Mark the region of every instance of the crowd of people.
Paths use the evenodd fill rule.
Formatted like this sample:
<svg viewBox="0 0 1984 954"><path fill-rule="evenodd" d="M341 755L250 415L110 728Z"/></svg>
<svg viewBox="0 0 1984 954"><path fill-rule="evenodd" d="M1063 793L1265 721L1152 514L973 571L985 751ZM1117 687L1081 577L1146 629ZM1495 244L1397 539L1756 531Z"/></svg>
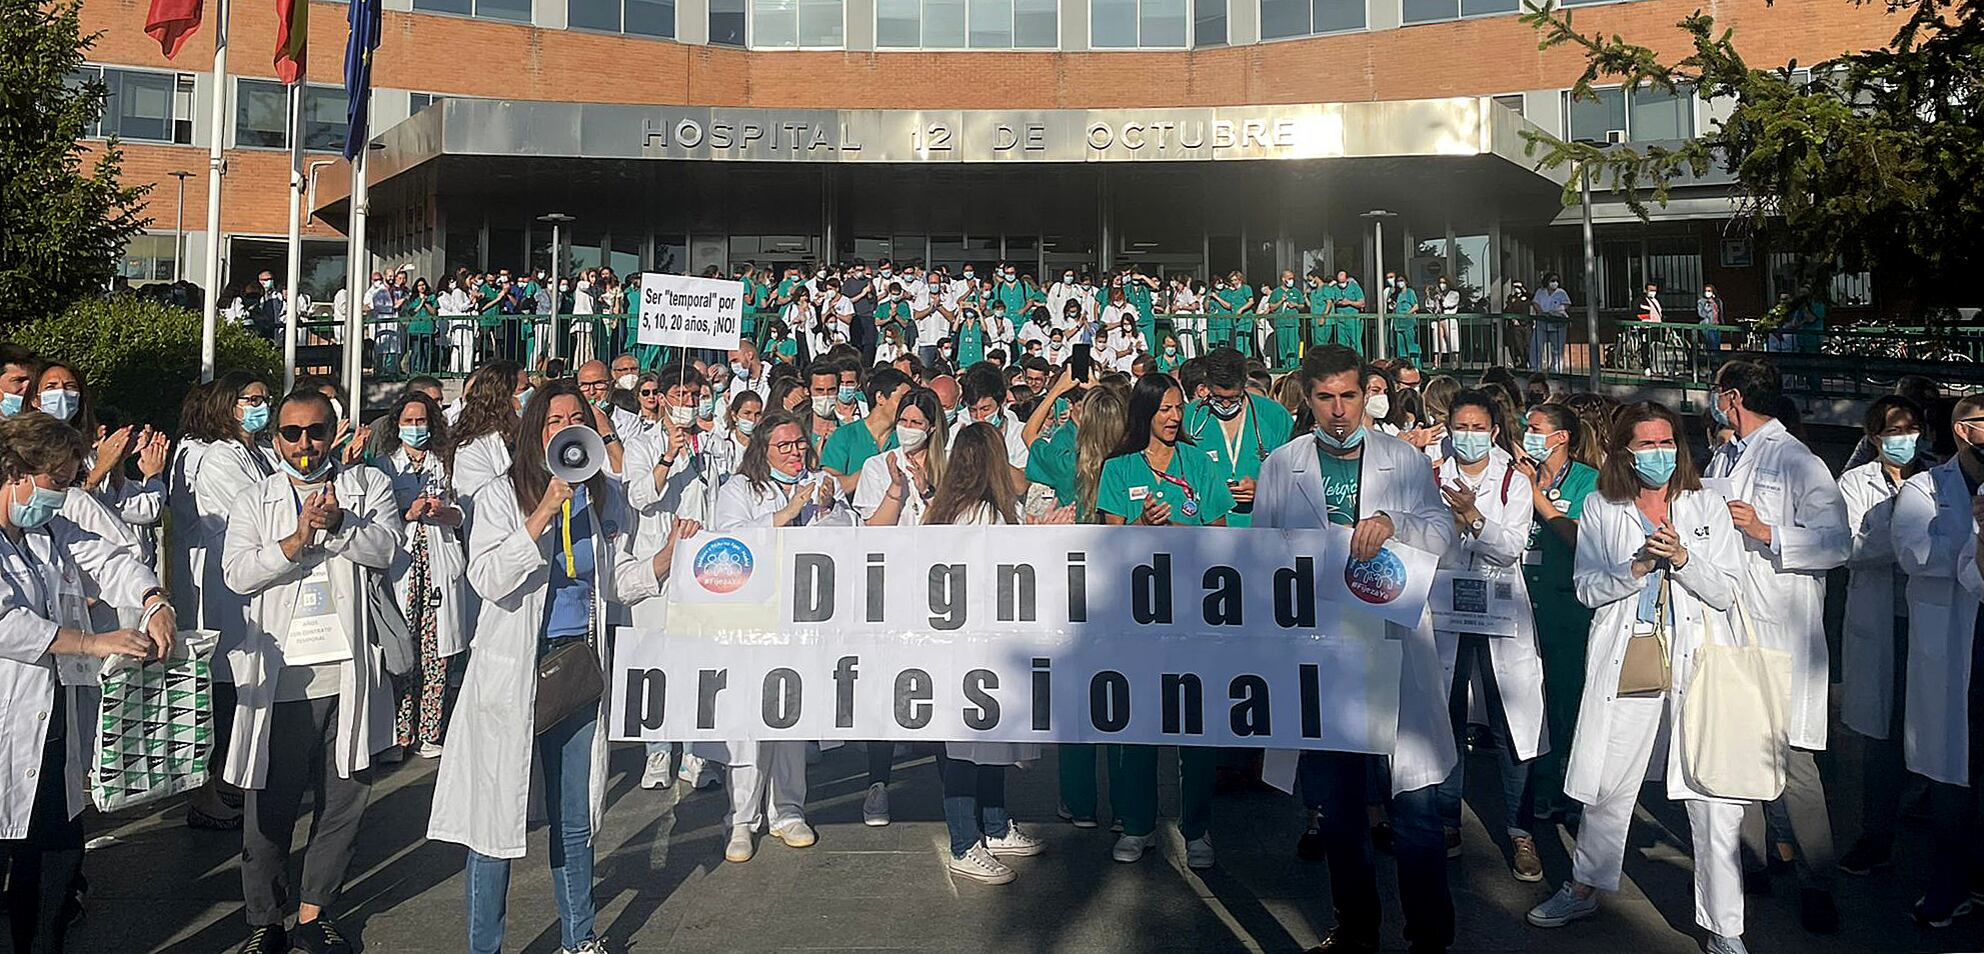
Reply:
<svg viewBox="0 0 1984 954"><path fill-rule="evenodd" d="M1741 954L1746 895L1775 864L1795 864L1805 928L1838 930L1831 879L1891 865L1896 822L1912 777L1925 779L1933 837L1915 918L1937 928L1970 911L1979 818L1979 563L1984 397L1947 401L1919 381L1869 407L1862 450L1837 477L1806 445L1771 365L1732 359L1716 373L1705 434L1660 404L1552 392L1549 378L1496 368L1468 383L1403 358L1369 362L1346 340L1315 342L1286 375L1230 346L1190 354L1148 347L1147 303L1163 284L1133 271L1109 277L1105 302L1067 274L1044 294L1096 333L1057 366L1045 350L1070 339L993 333L1032 300L1007 268L989 284L881 266L875 276L790 273L763 293L804 311L813 288L844 304L849 280L882 289L870 339L838 317L802 353L788 335L820 333L815 318L775 327L771 343L647 364L633 351L538 372L505 358L479 359L458 400L421 376L374 418L330 380L304 378L286 395L247 372L226 373L190 392L175 432L98 426L91 384L60 358L0 343L0 751L10 783L0 800L9 922L17 950L57 951L84 898L83 779L96 710L86 657L163 655L182 629L218 630L215 777L187 800L189 825L241 832L247 953L347 951L338 895L365 817L374 764L438 758L428 837L465 846L466 949L501 949L511 863L525 856L531 791L542 792L564 952L604 951L595 920L593 836L608 792L602 702L585 698L546 715L545 660L598 666L637 603L666 598L677 541L731 528L967 524L1350 528L1353 559L1395 542L1439 555L1440 581L1489 580L1515 594L1488 632L1387 624L1404 646L1395 750L1388 756L1306 751L1288 768L1311 821L1293 849L1327 865L1337 921L1321 951L1374 952L1382 936L1374 845L1395 857L1410 948L1437 952L1455 941L1449 861L1460 853L1465 753L1491 754L1504 798L1490 831L1517 881L1542 881L1538 837L1575 836L1572 878L1527 914L1540 930L1594 915L1621 880L1628 827L1650 777L1685 807L1692 831L1696 919L1713 954ZM1060 745L1055 754L1064 823L1117 829L1112 858L1134 864L1158 844L1158 775L1178 773L1187 865L1210 868L1220 774L1279 776L1272 753L1157 747ZM1718 739L1678 732L1697 653L1742 631L1791 656L1782 797L1757 804L1715 795L1682 769ZM648 744L642 788L723 786L729 802L724 858L746 864L769 838L801 850L821 837L807 820L808 742ZM936 754L952 875L985 884L1011 883L1044 843L1005 803L1007 769L1044 757L1038 745L949 743ZM1830 674L1823 610L1827 572L1850 569L1841 687L1846 727L1869 740L1859 840L1839 855L1813 754L1828 746ZM598 475L574 484L553 475L545 450L567 428L595 430L608 458ZM895 292L912 279L935 303L961 280L957 327L931 344ZM889 825L896 747L870 742L863 821ZM314 814L297 886L288 857L306 792ZM1361 291L1341 274L1308 290L1361 312ZM1222 282L1236 307L1253 292Z"/></svg>

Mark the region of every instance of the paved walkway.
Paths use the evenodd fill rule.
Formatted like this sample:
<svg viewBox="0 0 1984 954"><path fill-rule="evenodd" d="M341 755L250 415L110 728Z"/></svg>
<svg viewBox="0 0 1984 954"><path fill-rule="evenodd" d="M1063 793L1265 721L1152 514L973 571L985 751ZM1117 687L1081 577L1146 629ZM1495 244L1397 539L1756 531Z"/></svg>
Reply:
<svg viewBox="0 0 1984 954"><path fill-rule="evenodd" d="M1219 798L1213 832L1221 864L1204 874L1187 871L1175 828L1164 828L1165 846L1136 866L1112 863L1107 829L1080 831L1055 820L1053 759L1011 777L1014 813L1049 843L1045 855L1015 861L1021 878L1004 888L949 880L940 859L944 837L938 781L930 758L900 757L893 792L895 825L870 829L859 821L866 760L858 745L833 751L812 770L810 807L821 841L804 852L768 840L748 865L722 862L722 791L640 791L640 748L616 746L598 873L601 928L616 947L636 954L670 951L1297 951L1316 943L1331 923L1324 866L1298 861L1292 848L1304 820L1291 799L1268 792ZM1521 914L1568 874L1567 840L1545 839L1546 884L1520 884L1508 876L1502 853L1469 808L1465 857L1454 874L1460 951L1683 952L1697 950L1691 892L1684 812L1657 800L1636 826L1627 862L1628 883L1599 917L1548 933L1524 925ZM94 885L89 916L74 935L74 951L228 952L243 940L237 836L188 830L177 807L90 820L96 842L85 865ZM463 950L463 848L424 840L435 763L415 761L387 769L376 787L340 918L372 952L450 952ZM1840 879L1845 932L1816 939L1798 928L1794 885L1787 874L1770 898L1752 898L1747 941L1755 952L1984 950L1984 916L1939 933L1917 930L1905 912L1918 890L1923 835L1918 825L1905 830L1905 874ZM549 954L559 945L541 825L513 876L508 950ZM1500 798L1491 785L1476 785L1471 797L1492 811ZM1388 916L1397 912L1390 864L1381 865ZM1832 772L1840 805L1855 772ZM1394 919L1386 929L1386 947L1403 949ZM1857 755L1849 739L1831 758L1844 764ZM1175 817L1175 789L1163 793L1166 817ZM1842 811L1837 827L1848 837L1858 826ZM1493 782L1484 757L1474 779Z"/></svg>

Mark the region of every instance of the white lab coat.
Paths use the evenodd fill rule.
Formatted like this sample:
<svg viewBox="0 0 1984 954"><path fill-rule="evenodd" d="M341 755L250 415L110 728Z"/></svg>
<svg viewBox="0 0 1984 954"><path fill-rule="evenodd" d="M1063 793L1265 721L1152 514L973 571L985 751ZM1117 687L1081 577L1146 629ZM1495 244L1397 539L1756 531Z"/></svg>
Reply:
<svg viewBox="0 0 1984 954"><path fill-rule="evenodd" d="M1398 722L1391 764L1392 791L1399 794L1437 784L1449 775L1457 758L1442 670L1429 615L1423 613L1416 628L1386 623L1388 636L1402 640ZM1395 541L1439 555L1456 546L1453 521L1422 454L1409 444L1390 436L1366 433L1357 513L1360 520L1382 512L1393 520ZM1260 467L1253 526L1266 529L1321 528L1330 527L1314 439L1295 439L1272 452ZM1283 756L1276 761L1292 770L1293 760Z"/></svg>
<svg viewBox="0 0 1984 954"><path fill-rule="evenodd" d="M1890 484L1880 459L1845 472L1837 482L1847 511L1852 543L1848 564L1851 574L1847 592L1842 639L1841 717L1845 725L1863 736L1889 739L1895 659L1895 625L1898 583L1906 580L1898 576L1892 523L1898 487Z"/></svg>
<svg viewBox="0 0 1984 954"><path fill-rule="evenodd" d="M283 554L280 541L296 530L302 497L285 473L268 477L237 499L235 515L227 528L222 556L224 585L249 599L245 637L226 650L237 688L236 716L224 770L225 780L244 789L261 789L265 783L269 757L270 729L282 659L279 638L292 622L299 587L317 566L328 562L332 597L352 648L352 658L341 663L335 764L341 778L369 768L371 755L393 745L393 695L371 636L364 585L367 573L387 570L402 544L403 526L388 477L373 467L341 468L332 479L344 515L338 532L325 535L320 546L306 547L295 563Z"/></svg>
<svg viewBox="0 0 1984 954"><path fill-rule="evenodd" d="M1976 522L1971 515L1971 496L1960 468L1960 456L1910 478L1897 493L1892 520L1894 547L1900 572L1905 573L1910 626L1906 679L1908 691L1904 709L1903 746L1907 769L1937 782L1970 785L1969 744L1970 719L1968 689L1981 591L1975 559Z"/></svg>
<svg viewBox="0 0 1984 954"><path fill-rule="evenodd" d="M476 438L456 450L450 476L454 492L472 514L473 500L485 488L498 479L507 475L511 465L511 453L502 435L491 433Z"/></svg>
<svg viewBox="0 0 1984 954"><path fill-rule="evenodd" d="M1720 452L1712 459L1708 476L1728 481L1731 498L1751 503L1764 523L1773 528L1773 544L1765 545L1743 536L1740 598L1749 613L1760 644L1792 654L1792 693L1788 724L1790 744L1806 750L1824 750L1827 740L1830 660L1823 621L1826 573L1846 562L1853 546L1845 506L1836 480L1822 461L1785 429L1780 421L1772 420L1746 438L1746 448L1732 467L1728 455Z"/></svg>
<svg viewBox="0 0 1984 954"><path fill-rule="evenodd" d="M477 519L470 527L468 577L482 601L467 669L447 734L433 798L428 838L460 844L491 858L516 859L525 855L528 795L535 749L534 716L539 642L542 638L555 532L531 539L508 476L487 485L476 500ZM650 560L635 556L618 489L607 480L608 492L596 499L592 524L596 568L611 565L612 573L595 573L595 630L605 634L607 606L619 602L634 603L660 593ZM592 834L599 833L607 784L608 696L602 696L588 774ZM605 639L600 639L602 661L610 670Z"/></svg>
<svg viewBox="0 0 1984 954"><path fill-rule="evenodd" d="M1573 578L1578 600L1595 610L1590 637L1584 686L1566 771L1565 794L1582 802L1593 803L1616 781L1605 774L1622 663L1638 614L1639 598L1647 579L1632 577L1630 562L1648 538L1633 502L1614 503L1595 491L1586 497L1580 519ZM1668 636L1671 688L1663 697L1669 720L1667 759L1661 761L1670 799L1713 799L1689 786L1682 770L1683 746L1690 744L1679 729L1696 650L1706 642L1727 643L1732 640L1727 613L1737 599L1741 537L1730 520L1725 499L1712 491L1685 492L1670 502L1670 523L1690 553L1686 564L1672 575L1668 606L1673 620Z"/></svg>
<svg viewBox="0 0 1984 954"><path fill-rule="evenodd" d="M1514 589L1517 633L1512 636L1487 638L1492 670L1519 761L1527 761L1549 750L1544 711L1543 672L1532 610L1520 564L1525 551L1533 512L1530 479L1511 468L1512 457L1499 447L1492 448L1475 502L1486 524L1480 535L1458 535L1456 545L1442 556L1441 570L1503 568ZM1435 631L1436 642L1448 686L1452 684L1460 633ZM1457 458L1449 458L1441 467L1439 481L1443 484L1465 482ZM1435 586L1450 585L1450 572L1437 574Z"/></svg>
<svg viewBox="0 0 1984 954"><path fill-rule="evenodd" d="M58 689L58 659L48 651L59 627L88 629L85 601L91 597L120 608L137 608L158 582L156 575L124 546L83 529L60 514L42 528L25 532L18 546L0 535L0 779L0 842L27 837L53 700ZM66 784L68 817L75 818L87 804L86 780L94 755L97 724L93 688L71 684L60 690L68 694ZM96 659L85 659L90 669L98 668ZM77 657L62 657L66 667Z"/></svg>
<svg viewBox="0 0 1984 954"><path fill-rule="evenodd" d="M276 466L268 450L260 444L244 445L236 440L209 444L192 479L194 505L205 551L200 561L199 595L201 627L218 632L218 641L213 660L214 677L220 682L233 682L228 660L229 650L246 638L248 599L232 590L224 580L220 558L228 527L236 512L236 504L242 495L275 472Z"/></svg>
<svg viewBox="0 0 1984 954"><path fill-rule="evenodd" d="M467 633L470 623L465 551L458 528L429 523L406 526L399 551L394 556L389 572L395 600L410 619L414 607L440 593L435 610L436 654L443 658L455 655L467 649ZM396 512L403 516L420 494L448 486L444 466L438 454L430 452L417 469L403 447L377 466L389 478ZM416 532L425 536L430 593L411 593L413 551ZM459 516L463 512L458 503L450 502L450 509Z"/></svg>
<svg viewBox="0 0 1984 954"><path fill-rule="evenodd" d="M208 447L207 442L193 438L183 438L177 445L167 473L167 498L171 519L171 529L165 550L166 571L170 586L172 603L179 614L180 626L189 629L203 628L200 589L208 549L212 544L196 503L193 482Z"/></svg>

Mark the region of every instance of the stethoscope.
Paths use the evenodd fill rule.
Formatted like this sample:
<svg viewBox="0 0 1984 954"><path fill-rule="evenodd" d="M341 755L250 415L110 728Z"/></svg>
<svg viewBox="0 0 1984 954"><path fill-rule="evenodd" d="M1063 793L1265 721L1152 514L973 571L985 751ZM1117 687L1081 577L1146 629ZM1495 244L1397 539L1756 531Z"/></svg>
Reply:
<svg viewBox="0 0 1984 954"><path fill-rule="evenodd" d="M1268 455L1258 426L1254 423L1255 409L1252 395L1243 395L1243 426L1253 425L1258 460L1264 462ZM1202 422L1191 434L1192 442L1197 443L1208 421L1217 417L1209 413L1207 420ZM1210 412L1209 398L1207 404Z"/></svg>

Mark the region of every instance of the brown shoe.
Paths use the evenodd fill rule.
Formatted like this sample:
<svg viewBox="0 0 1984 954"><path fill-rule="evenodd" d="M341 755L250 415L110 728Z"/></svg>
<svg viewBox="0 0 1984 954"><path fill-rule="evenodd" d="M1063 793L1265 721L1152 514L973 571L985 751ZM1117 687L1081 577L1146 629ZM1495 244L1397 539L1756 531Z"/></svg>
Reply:
<svg viewBox="0 0 1984 954"><path fill-rule="evenodd" d="M1514 878L1519 881L1531 883L1540 882L1543 878L1543 869L1532 837L1519 835L1512 838L1514 851L1511 867Z"/></svg>

